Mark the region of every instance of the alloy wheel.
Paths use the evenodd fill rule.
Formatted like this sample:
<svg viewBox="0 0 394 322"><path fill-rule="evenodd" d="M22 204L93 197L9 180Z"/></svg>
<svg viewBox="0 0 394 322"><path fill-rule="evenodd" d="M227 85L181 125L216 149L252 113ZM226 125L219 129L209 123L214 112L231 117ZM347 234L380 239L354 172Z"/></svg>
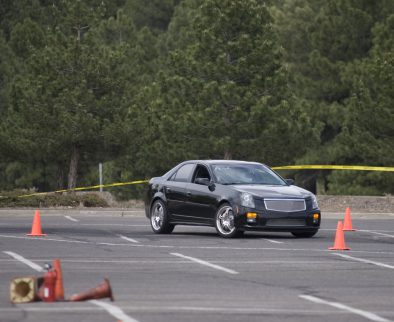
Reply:
<svg viewBox="0 0 394 322"><path fill-rule="evenodd" d="M234 223L234 215L231 207L229 206L225 206L221 208L220 207L216 220L217 224L217 228L221 234L225 235L229 235L233 233L236 229Z"/></svg>
<svg viewBox="0 0 394 322"><path fill-rule="evenodd" d="M164 209L160 202L157 202L154 206L154 208L151 217L151 221L152 227L156 230L160 230L163 224L164 214Z"/></svg>

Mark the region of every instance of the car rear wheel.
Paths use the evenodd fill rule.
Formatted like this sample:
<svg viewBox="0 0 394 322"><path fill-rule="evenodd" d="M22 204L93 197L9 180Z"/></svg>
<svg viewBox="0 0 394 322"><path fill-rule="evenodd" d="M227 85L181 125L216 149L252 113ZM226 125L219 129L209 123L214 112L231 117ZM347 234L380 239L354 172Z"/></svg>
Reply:
<svg viewBox="0 0 394 322"><path fill-rule="evenodd" d="M242 234L242 232L237 229L234 224L235 220L233 210L231 206L226 203L221 205L216 214L215 223L215 227L218 233L221 237L230 238L236 237Z"/></svg>
<svg viewBox="0 0 394 322"><path fill-rule="evenodd" d="M319 230L313 230L315 231L301 232L291 232L295 237L300 238L310 238L314 236L318 231Z"/></svg>
<svg viewBox="0 0 394 322"><path fill-rule="evenodd" d="M172 232L174 228L174 225L169 224L168 214L166 206L163 201L159 200L156 200L153 204L151 208L150 216L150 220L152 229L155 233L162 234L167 234Z"/></svg>

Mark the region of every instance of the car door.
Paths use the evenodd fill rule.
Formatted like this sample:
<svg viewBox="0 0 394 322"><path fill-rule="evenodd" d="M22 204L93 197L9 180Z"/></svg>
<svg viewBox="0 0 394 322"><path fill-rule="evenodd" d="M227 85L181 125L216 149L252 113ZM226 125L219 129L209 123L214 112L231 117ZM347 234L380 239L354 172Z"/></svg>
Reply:
<svg viewBox="0 0 394 322"><path fill-rule="evenodd" d="M200 183L196 183L197 179L206 179L210 182L212 177L208 169L205 165L199 164L196 167L194 174L192 178L192 182L186 186L186 192L187 196L186 201L185 210L190 217L195 221L201 223L212 224L216 213L216 208L218 197L214 189L210 190L208 185Z"/></svg>
<svg viewBox="0 0 394 322"><path fill-rule="evenodd" d="M186 193L186 185L191 182L192 175L194 171L195 165L194 163L188 163L181 166L167 181L164 186L164 191L167 201L167 205L169 213L172 214L173 219L177 219L181 218L186 213L185 209Z"/></svg>

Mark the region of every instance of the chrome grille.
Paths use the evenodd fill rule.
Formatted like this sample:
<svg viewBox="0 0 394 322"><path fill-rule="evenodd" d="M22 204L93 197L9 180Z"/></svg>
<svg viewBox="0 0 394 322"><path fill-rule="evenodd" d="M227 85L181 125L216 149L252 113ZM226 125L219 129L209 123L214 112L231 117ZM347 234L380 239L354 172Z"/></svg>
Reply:
<svg viewBox="0 0 394 322"><path fill-rule="evenodd" d="M264 199L264 203L267 210L277 211L284 212L295 212L304 211L306 210L306 206L305 201L304 199Z"/></svg>
<svg viewBox="0 0 394 322"><path fill-rule="evenodd" d="M305 219L268 219L266 225L269 226L305 226L306 224Z"/></svg>

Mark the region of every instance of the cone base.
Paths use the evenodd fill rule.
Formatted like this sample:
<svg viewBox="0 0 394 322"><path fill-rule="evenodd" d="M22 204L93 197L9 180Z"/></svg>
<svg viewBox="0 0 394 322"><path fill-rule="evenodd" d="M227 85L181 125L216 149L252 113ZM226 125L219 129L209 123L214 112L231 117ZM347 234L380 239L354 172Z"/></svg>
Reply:
<svg viewBox="0 0 394 322"><path fill-rule="evenodd" d="M342 248L331 247L327 249L331 250L352 250L349 248L343 248Z"/></svg>
<svg viewBox="0 0 394 322"><path fill-rule="evenodd" d="M343 231L356 231L356 229L343 229Z"/></svg>
<svg viewBox="0 0 394 322"><path fill-rule="evenodd" d="M39 237L42 236L46 236L46 234L25 234L28 236L35 236Z"/></svg>

